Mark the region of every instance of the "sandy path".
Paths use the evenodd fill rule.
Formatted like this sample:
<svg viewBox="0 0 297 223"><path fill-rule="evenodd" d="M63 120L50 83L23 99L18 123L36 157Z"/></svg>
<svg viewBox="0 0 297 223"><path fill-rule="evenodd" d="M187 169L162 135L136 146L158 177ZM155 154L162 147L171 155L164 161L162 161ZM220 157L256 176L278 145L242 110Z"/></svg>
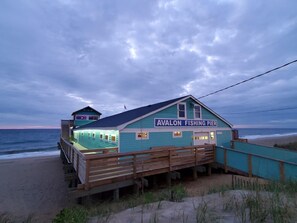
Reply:
<svg viewBox="0 0 297 223"><path fill-rule="evenodd" d="M62 167L62 162L58 156L54 156L50 157L28 158L21 159L3 160L0 161L0 175L1 179L0 190L0 213L7 213L11 215L19 221L22 219L26 219L29 215L33 214L33 219L39 222L51 222L50 220L62 209L68 204L67 197L67 187L65 183Z"/></svg>

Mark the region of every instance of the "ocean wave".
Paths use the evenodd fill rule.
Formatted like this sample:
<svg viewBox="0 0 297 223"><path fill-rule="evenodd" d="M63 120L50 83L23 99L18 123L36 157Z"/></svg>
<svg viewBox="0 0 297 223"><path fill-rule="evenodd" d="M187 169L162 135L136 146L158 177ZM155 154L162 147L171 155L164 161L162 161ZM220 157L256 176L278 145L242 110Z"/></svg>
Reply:
<svg viewBox="0 0 297 223"><path fill-rule="evenodd" d="M240 138L252 139L265 138L281 137L296 135L297 135L297 132L293 133L287 133L277 134L257 135L252 135L240 136Z"/></svg>
<svg viewBox="0 0 297 223"><path fill-rule="evenodd" d="M5 142L1 142L2 145L17 145L31 143L36 143L45 142L42 140L25 140L21 141L17 141Z"/></svg>
<svg viewBox="0 0 297 223"><path fill-rule="evenodd" d="M4 155L15 154L26 153L41 152L45 152L58 150L57 146L49 146L51 147L39 148L26 149L22 149L14 150L16 149L10 150L0 150L0 156Z"/></svg>
<svg viewBox="0 0 297 223"><path fill-rule="evenodd" d="M11 154L2 155L0 156L0 160L11 159L27 158L36 157L53 156L58 156L60 152L59 150L55 150L53 151L34 152L27 152L23 153Z"/></svg>

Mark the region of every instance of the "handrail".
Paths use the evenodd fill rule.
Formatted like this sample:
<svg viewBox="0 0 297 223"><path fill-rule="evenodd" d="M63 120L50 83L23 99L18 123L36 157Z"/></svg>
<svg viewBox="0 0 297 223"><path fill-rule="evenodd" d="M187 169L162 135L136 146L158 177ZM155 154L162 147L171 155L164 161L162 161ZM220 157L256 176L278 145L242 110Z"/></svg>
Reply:
<svg viewBox="0 0 297 223"><path fill-rule="evenodd" d="M286 163L292 165L297 166L297 163L292 162L278 159L273 158L257 154L244 152L245 151L240 151L224 147L221 147L217 146L215 147L221 149L225 150L229 150L230 151L239 153L248 155L252 155L258 157L267 159L275 161L280 162Z"/></svg>
<svg viewBox="0 0 297 223"><path fill-rule="evenodd" d="M173 151L182 150L186 150L200 148L212 148L216 145L212 144L208 144L206 145L190 146L182 147L178 147L162 149L147 150L141 151L129 152L123 153L105 154L90 154L86 157L84 158L89 159L97 159L112 158L128 156L139 155L152 154L160 152L169 151L169 150Z"/></svg>
<svg viewBox="0 0 297 223"><path fill-rule="evenodd" d="M79 174L77 173L85 190L86 190L113 182L119 182L125 179L130 179L132 180L140 177L152 175L194 166L214 162L215 156L214 150L216 146L213 144L168 148L129 152L125 153L97 153L98 151L91 150L87 151L81 151L62 137L61 138L61 144L66 156L73 163L75 170L79 170ZM113 150L118 148L109 148L104 150L114 149ZM96 154L87 154L90 153L95 152ZM200 149L204 147L204 151Z"/></svg>

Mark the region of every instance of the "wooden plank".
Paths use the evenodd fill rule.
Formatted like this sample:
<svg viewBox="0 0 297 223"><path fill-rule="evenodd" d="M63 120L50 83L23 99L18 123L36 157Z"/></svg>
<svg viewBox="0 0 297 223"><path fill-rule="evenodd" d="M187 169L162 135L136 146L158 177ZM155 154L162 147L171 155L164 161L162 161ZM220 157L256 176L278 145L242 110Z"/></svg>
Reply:
<svg viewBox="0 0 297 223"><path fill-rule="evenodd" d="M224 149L224 170L226 174L228 172L227 165L227 151L228 150Z"/></svg>
<svg viewBox="0 0 297 223"><path fill-rule="evenodd" d="M250 153L248 156L248 173L249 177L252 177L252 157Z"/></svg>
<svg viewBox="0 0 297 223"><path fill-rule="evenodd" d="M280 181L284 182L285 180L285 175L284 166L284 162L279 162L279 167Z"/></svg>

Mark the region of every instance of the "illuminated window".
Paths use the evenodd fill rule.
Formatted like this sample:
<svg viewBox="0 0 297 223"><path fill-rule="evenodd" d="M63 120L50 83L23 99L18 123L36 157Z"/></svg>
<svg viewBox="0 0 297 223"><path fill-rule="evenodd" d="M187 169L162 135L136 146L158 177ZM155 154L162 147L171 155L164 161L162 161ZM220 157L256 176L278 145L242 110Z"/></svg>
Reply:
<svg viewBox="0 0 297 223"><path fill-rule="evenodd" d="M177 104L178 116L178 118L186 118L186 104L184 103L179 103L181 104Z"/></svg>
<svg viewBox="0 0 297 223"><path fill-rule="evenodd" d="M194 138L193 136L194 140L208 140L208 136L194 136Z"/></svg>
<svg viewBox="0 0 297 223"><path fill-rule="evenodd" d="M215 132L210 132L210 139L213 140L215 139Z"/></svg>
<svg viewBox="0 0 297 223"><path fill-rule="evenodd" d="M115 142L116 140L116 136L111 136L111 141Z"/></svg>
<svg viewBox="0 0 297 223"><path fill-rule="evenodd" d="M136 138L137 140L148 139L149 137L149 133L147 132L140 132L136 133Z"/></svg>
<svg viewBox="0 0 297 223"><path fill-rule="evenodd" d="M108 135L105 135L105 140L108 140Z"/></svg>
<svg viewBox="0 0 297 223"><path fill-rule="evenodd" d="M194 105L194 118L197 119L201 119L201 106L199 105Z"/></svg>
<svg viewBox="0 0 297 223"><path fill-rule="evenodd" d="M174 138L178 138L182 137L182 132L180 131L175 131L174 133L173 131L173 136Z"/></svg>

